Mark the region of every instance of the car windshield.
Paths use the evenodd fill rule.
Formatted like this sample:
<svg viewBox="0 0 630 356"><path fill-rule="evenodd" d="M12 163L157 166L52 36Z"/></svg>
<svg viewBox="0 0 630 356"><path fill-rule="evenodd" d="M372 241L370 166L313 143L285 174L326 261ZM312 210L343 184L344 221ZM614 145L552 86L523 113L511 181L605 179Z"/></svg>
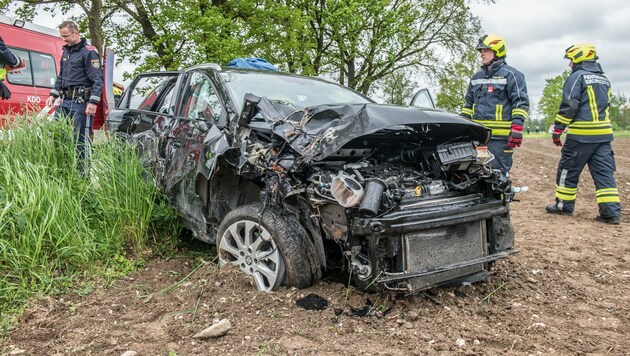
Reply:
<svg viewBox="0 0 630 356"><path fill-rule="evenodd" d="M242 107L245 94L250 93L260 97L291 103L296 106L303 107L327 104L344 104L371 103L370 99L340 85L312 78L286 76L273 73L247 72L222 72L222 77L232 95L239 111Z"/></svg>

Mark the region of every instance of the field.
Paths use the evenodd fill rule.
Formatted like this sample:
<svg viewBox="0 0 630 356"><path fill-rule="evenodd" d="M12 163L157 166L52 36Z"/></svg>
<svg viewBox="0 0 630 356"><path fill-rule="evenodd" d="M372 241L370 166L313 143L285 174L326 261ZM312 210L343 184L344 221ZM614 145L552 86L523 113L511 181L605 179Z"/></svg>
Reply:
<svg viewBox="0 0 630 356"><path fill-rule="evenodd" d="M587 169L582 174L574 217L554 216L545 213L544 206L553 201L556 169L560 150L547 138L526 137L523 147L517 150L512 174L515 186L528 186L529 190L517 196L518 201L511 204L518 254L496 264L492 274L486 281L469 286L435 289L414 296L360 293L335 276L327 275L321 283L306 290L282 289L267 294L256 292L250 281L233 269L218 270L215 263L187 257L151 261L147 268L109 286L92 291L43 299L25 314L19 327L8 331L0 353L36 355L95 354L119 355L134 350L139 355L285 355L364 355L485 354L630 354L630 214L624 208L621 225L607 225L594 221L597 211L593 183ZM630 192L630 138L624 137L613 142L618 170L616 176L622 203L626 203ZM227 335L207 340L193 339L195 333L224 318L229 319L231 327ZM326 309L306 311L297 307L296 300L312 293L328 299ZM368 310L368 316L357 316Z"/></svg>

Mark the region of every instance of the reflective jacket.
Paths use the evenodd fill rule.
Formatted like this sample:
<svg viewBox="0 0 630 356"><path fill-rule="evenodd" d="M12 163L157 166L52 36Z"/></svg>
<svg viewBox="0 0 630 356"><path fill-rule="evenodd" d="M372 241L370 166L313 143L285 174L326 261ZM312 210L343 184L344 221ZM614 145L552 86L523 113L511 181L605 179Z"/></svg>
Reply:
<svg viewBox="0 0 630 356"><path fill-rule="evenodd" d="M54 88L49 94L56 98L60 96L62 90L71 90L78 87L90 88L89 103L98 104L100 100L104 83L104 78L101 66L100 57L97 52L95 47L87 45L86 39L82 38L78 44L71 46L67 45L63 46L63 53L60 65L60 73L56 81Z"/></svg>
<svg viewBox="0 0 630 356"><path fill-rule="evenodd" d="M611 86L600 65L594 61L585 61L574 66L572 72L565 82L563 89L563 98L553 126L564 130L568 124L567 138L584 143L609 142L613 139L612 125L609 116L609 103L611 92Z"/></svg>
<svg viewBox="0 0 630 356"><path fill-rule="evenodd" d="M1 36L0 39L0 80L4 80L6 75L5 65L9 65L11 67L17 67L20 63L20 59L11 52L6 46Z"/></svg>
<svg viewBox="0 0 630 356"><path fill-rule="evenodd" d="M523 126L525 120L528 116L529 102L524 75L512 67L506 64L504 58L487 66L482 66L481 70L474 74L470 81L465 98L465 104L460 113L464 117L492 129L492 139L508 139L511 125L513 123Z"/></svg>

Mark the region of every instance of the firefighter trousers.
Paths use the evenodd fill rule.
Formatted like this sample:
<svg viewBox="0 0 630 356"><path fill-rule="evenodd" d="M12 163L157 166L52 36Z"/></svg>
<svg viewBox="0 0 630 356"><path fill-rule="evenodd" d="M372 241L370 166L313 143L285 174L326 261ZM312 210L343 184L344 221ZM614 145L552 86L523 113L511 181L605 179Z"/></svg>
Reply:
<svg viewBox="0 0 630 356"><path fill-rule="evenodd" d="M563 211L571 213L574 211L579 176L587 163L596 188L596 198L599 208L599 213L603 218L619 217L621 209L619 195L614 176L616 168L613 151L610 142L590 143L583 143L568 139L562 148L562 153L557 170L556 183L556 206Z"/></svg>
<svg viewBox="0 0 630 356"><path fill-rule="evenodd" d="M487 144L488 150L493 154L494 160L490 162L492 168L500 170L504 175L509 176L509 172L513 164L513 158L512 158L514 149L507 146L508 142L509 141L500 139L491 139Z"/></svg>

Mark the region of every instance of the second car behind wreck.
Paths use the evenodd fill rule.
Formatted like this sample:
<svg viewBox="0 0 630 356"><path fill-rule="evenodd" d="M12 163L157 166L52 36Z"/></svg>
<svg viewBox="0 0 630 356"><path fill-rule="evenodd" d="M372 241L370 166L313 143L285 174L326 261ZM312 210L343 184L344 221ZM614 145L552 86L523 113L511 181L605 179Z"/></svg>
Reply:
<svg viewBox="0 0 630 356"><path fill-rule="evenodd" d="M137 145L143 162L152 168L156 183L166 192L186 224L200 240L216 244L221 264L233 263L252 276L258 289L267 292L280 285L304 288L318 282L323 270L340 268L349 272L355 285L363 289L385 289L413 292L448 283L475 282L485 277L492 262L512 254L514 234L509 218L510 180L489 168L490 156L483 146L491 136L486 128L446 112L428 108L381 105L342 86L321 79L271 72L222 68L216 65L201 65L179 72L147 73L135 79L109 118L109 129Z"/></svg>

